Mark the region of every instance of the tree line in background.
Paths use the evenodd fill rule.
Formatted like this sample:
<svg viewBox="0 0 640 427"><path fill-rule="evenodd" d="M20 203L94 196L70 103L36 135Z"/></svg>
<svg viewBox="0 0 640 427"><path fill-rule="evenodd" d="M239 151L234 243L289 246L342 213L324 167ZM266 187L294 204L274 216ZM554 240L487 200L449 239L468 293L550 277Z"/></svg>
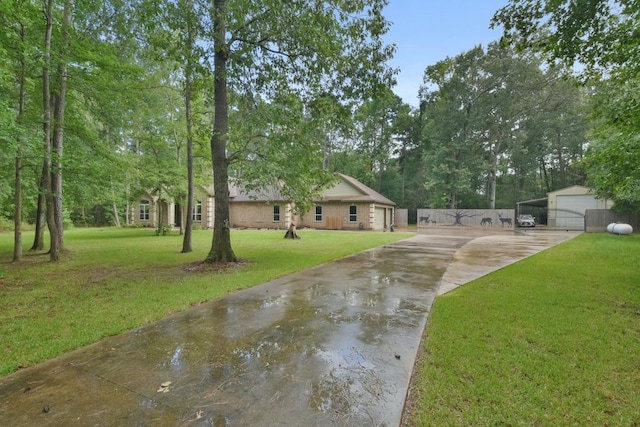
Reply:
<svg viewBox="0 0 640 427"><path fill-rule="evenodd" d="M624 1L512 2L495 14L493 24L505 26L504 40L475 48L427 67L418 97L419 108L412 107L392 93L393 71L386 65L395 48L381 42L390 24L383 17L384 0L309 2L194 0L25 1L0 0L0 144L0 218L13 219L16 237L14 259L21 259L21 225L24 220L37 226L32 249L42 249L45 226L51 234L51 260L57 259L64 248L64 225L128 225L132 209L145 191L154 190L192 210L195 185L215 185L215 224L209 261L235 261L228 234L228 179L236 179L252 190L280 184L282 193L305 213L322 186L331 183L333 171L348 174L395 201L400 208L505 208L572 184L588 184L622 210L640 209L640 147L638 123L638 5ZM183 252L190 252L191 215L185 215ZM581 74L574 75L573 64L578 61Z"/></svg>

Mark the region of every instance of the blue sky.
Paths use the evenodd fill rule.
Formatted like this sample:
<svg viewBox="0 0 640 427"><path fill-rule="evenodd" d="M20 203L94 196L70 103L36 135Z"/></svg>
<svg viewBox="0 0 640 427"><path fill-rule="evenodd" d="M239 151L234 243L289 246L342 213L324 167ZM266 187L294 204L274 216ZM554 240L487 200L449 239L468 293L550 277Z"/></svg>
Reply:
<svg viewBox="0 0 640 427"><path fill-rule="evenodd" d="M495 11L507 4L509 0L389 0L389 4L384 10L385 16L392 24L390 31L385 37L385 42L397 44L396 56L390 61L390 66L401 69L396 78L398 83L394 90L405 102L414 106L418 105L417 97L426 67L434 64L448 56L453 57L480 44L485 45L500 38L501 30L489 30L490 20Z"/></svg>

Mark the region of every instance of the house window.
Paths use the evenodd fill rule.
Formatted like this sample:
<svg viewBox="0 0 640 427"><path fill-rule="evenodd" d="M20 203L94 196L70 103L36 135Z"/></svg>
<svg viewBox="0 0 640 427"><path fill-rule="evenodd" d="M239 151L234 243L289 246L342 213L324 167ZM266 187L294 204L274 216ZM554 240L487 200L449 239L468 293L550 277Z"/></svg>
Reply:
<svg viewBox="0 0 640 427"><path fill-rule="evenodd" d="M321 222L322 220L322 206L316 206L315 209L315 221L317 222Z"/></svg>
<svg viewBox="0 0 640 427"><path fill-rule="evenodd" d="M275 222L279 222L280 220L280 206L278 205L274 205L273 208L273 221Z"/></svg>
<svg viewBox="0 0 640 427"><path fill-rule="evenodd" d="M196 200L192 210L192 220L195 221L201 221L202 217L202 205L201 201L197 200Z"/></svg>
<svg viewBox="0 0 640 427"><path fill-rule="evenodd" d="M349 208L349 221L352 222L356 222L357 220L357 206L353 205L352 204Z"/></svg>
<svg viewBox="0 0 640 427"><path fill-rule="evenodd" d="M149 221L150 217L150 202L147 200L141 200L139 204L139 219L142 221Z"/></svg>

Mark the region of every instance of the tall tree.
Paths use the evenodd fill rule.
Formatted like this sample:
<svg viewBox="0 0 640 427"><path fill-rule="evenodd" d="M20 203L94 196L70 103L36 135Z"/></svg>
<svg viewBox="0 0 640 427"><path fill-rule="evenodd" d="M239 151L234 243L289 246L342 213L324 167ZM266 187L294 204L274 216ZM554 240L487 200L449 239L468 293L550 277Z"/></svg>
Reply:
<svg viewBox="0 0 640 427"><path fill-rule="evenodd" d="M421 120L418 112L407 104L403 104L399 109L397 119L394 125L394 131L399 145L396 149L395 153L400 171L400 185L399 198L396 199L401 207L409 207L408 189L411 181L410 177L415 174L417 161L420 157L418 151L420 138ZM417 204L410 206L416 208Z"/></svg>
<svg viewBox="0 0 640 427"><path fill-rule="evenodd" d="M213 30L211 35L214 55L214 98L215 116L211 146L214 180L215 204L214 231L212 245L206 260L210 262L222 262L237 261L230 242L228 172L230 160L227 151L229 135L229 89L236 93L254 93L268 100L297 98L307 102L317 99L320 94L331 94L342 100L351 101L373 93L369 89L377 87L389 77L385 64L393 49L384 46L380 37L387 31L388 25L382 15L385 0L372 0L359 2L339 1L282 2L265 0L260 2L215 0L212 15ZM326 174L320 164L298 175L302 184L307 185L309 176ZM291 174L280 176L274 173L273 178L282 179L288 188L298 187Z"/></svg>
<svg viewBox="0 0 640 427"><path fill-rule="evenodd" d="M185 63L184 84L184 93L187 147L187 211L186 226L184 231L182 253L188 253L193 251L192 244L193 215L194 205L194 157L193 150L194 140L193 121L192 102L194 95L194 89L195 59L192 53L196 47L195 41L196 24L193 1L187 0L184 9L187 13L186 26L186 40L185 49L188 53Z"/></svg>
<svg viewBox="0 0 640 427"><path fill-rule="evenodd" d="M21 261L22 255L22 219L23 215L22 192L22 177L24 145L24 137L18 133L17 136L17 146L15 160L14 204L14 241L13 262ZM24 51L25 47L25 26L21 21L19 24L19 32L20 48L21 54L19 60L20 67L18 77L18 98L17 125L19 132L24 122L26 103L26 99L27 59Z"/></svg>
<svg viewBox="0 0 640 427"><path fill-rule="evenodd" d="M485 51L479 46L454 58L448 58L426 68L425 75L425 85L421 90L421 103L424 110L424 123L423 136L427 148L424 151L424 165L426 169L424 187L429 195L429 207L458 209L460 203L470 207L472 195L477 194L481 188L480 176L485 168L483 154L475 137L478 129L477 119L481 116L476 111L483 88L480 82L481 74L479 67Z"/></svg>
<svg viewBox="0 0 640 427"><path fill-rule="evenodd" d="M23 202L23 180L25 165L25 158L29 158L31 154L30 144L34 131L29 129L30 119L27 115L27 100L28 92L32 84L32 76L29 72L33 70L32 48L30 44L33 40L31 35L32 23L37 12L36 7L28 2L0 2L0 7L3 11L0 24L4 30L0 32L0 56L4 59L0 68L0 91L2 99L0 103L0 126L3 130L0 134L0 140L8 146L3 151L8 161L10 155L14 153L13 212L5 214L13 214L14 224L14 243L13 262L19 261L22 257L22 226L24 207ZM3 164L2 169L10 170L9 166ZM0 175L0 193L3 186ZM1 157L0 163L4 163Z"/></svg>
<svg viewBox="0 0 640 427"><path fill-rule="evenodd" d="M44 56L43 63L42 83L43 105L43 143L44 160L42 172L42 192L46 201L46 218L50 236L50 259L55 262L59 257L58 238L58 229L56 225L54 214L54 197L52 183L52 161L53 163L52 133L51 88L51 79L52 35L54 23L54 0L48 0L43 4L45 21L44 47L43 52Z"/></svg>
<svg viewBox="0 0 640 427"><path fill-rule="evenodd" d="M182 253L192 252L191 238L193 225L194 189L194 117L193 104L202 93L201 89L203 80L209 78L209 73L205 66L207 59L207 55L203 49L203 22L207 17L208 3L197 0L181 0L177 2L144 2L143 6L147 13L147 17L142 21L148 33L151 50L156 58L160 58L171 67L173 71L172 76L181 87L183 99L183 105L181 109L184 113L183 133L186 140L187 192L186 222L181 230L183 234ZM174 134L178 133L174 127Z"/></svg>
<svg viewBox="0 0 640 427"><path fill-rule="evenodd" d="M479 101L481 107L477 110L481 116L480 132L481 144L487 157L487 187L488 209L496 209L496 192L498 176L501 168L506 169L506 162L522 135L522 126L538 108L537 104L542 88L542 74L539 67L539 62L530 56L517 55L513 50L502 48L497 43L490 43L480 65L481 73L481 83Z"/></svg>
<svg viewBox="0 0 640 427"><path fill-rule="evenodd" d="M53 220L49 222L49 228L53 227L57 230L51 234L52 239L50 255L51 261L57 261L64 248L64 233L62 173L63 165L64 139L65 116L67 85L67 76L70 42L70 33L72 29L72 21L74 0L65 0L63 12L63 20L61 27L62 42L60 47L57 51L57 62L56 83L52 101L54 106L53 119L52 150L53 154L52 161L52 177L50 183L52 200L49 207L52 211ZM54 245L54 235L56 240Z"/></svg>
<svg viewBox="0 0 640 427"><path fill-rule="evenodd" d="M459 201L466 207L479 206L479 196L484 195L486 208L494 209L498 205L512 205L518 198L518 186L535 188L538 181L533 166L539 158L542 171L546 174L551 167L567 180L569 171L575 171L582 152L584 121L579 112L579 90L568 83L556 69L544 70L536 57L526 53L522 54L492 42L485 53L481 46L427 68L422 98L425 143L424 158L426 188L431 197L430 206L437 207L446 206L455 207ZM526 176L533 185L520 182ZM547 165L556 158L556 164ZM504 187L499 193L499 185Z"/></svg>

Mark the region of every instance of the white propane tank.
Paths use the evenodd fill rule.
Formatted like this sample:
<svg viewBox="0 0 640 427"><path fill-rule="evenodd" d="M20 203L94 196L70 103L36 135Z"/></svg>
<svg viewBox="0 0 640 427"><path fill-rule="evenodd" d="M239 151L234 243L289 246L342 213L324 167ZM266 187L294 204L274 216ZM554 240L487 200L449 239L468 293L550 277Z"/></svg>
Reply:
<svg viewBox="0 0 640 427"><path fill-rule="evenodd" d="M629 224L621 223L617 223L613 225L611 233L619 235L628 235L632 233L633 231L633 227Z"/></svg>

